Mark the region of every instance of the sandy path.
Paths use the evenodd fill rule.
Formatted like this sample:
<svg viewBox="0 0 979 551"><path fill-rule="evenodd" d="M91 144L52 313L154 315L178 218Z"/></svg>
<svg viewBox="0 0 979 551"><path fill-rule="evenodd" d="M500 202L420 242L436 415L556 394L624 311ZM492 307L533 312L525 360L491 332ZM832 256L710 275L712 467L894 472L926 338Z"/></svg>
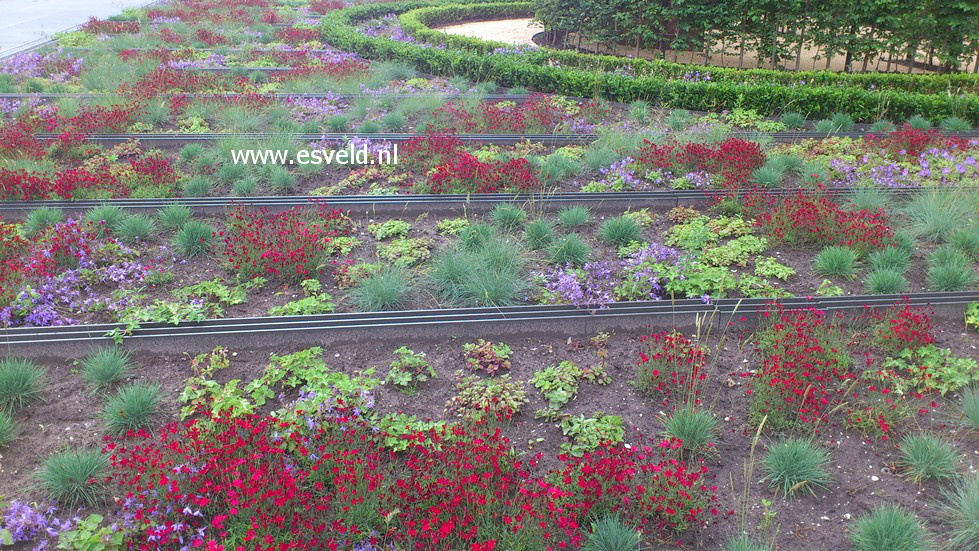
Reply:
<svg viewBox="0 0 979 551"><path fill-rule="evenodd" d="M511 19L488 21L477 21L443 27L439 29L447 33L503 42L511 43L517 45L527 45L532 44L532 36L544 29L539 25L531 23L531 18L521 18L519 19Z"/></svg>

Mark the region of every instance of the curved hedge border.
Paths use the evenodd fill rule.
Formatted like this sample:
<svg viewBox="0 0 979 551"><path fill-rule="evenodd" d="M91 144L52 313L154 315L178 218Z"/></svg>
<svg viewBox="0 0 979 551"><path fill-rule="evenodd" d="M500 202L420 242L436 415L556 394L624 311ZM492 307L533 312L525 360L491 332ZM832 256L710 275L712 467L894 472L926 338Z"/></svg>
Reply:
<svg viewBox="0 0 979 551"><path fill-rule="evenodd" d="M869 122L885 116L900 121L919 114L935 122L952 115L964 117L974 125L979 124L979 97L972 95L956 97L946 93L927 94L900 90L868 90L855 86L790 85L779 82L744 82L743 78L736 81L690 82L659 75L626 76L601 70L597 66L569 67L561 61L567 56L588 63L605 63L604 58L617 63L601 69L622 66L621 58L547 49L529 54L491 54L495 48L513 46L467 37L450 35L428 28L424 22L496 17L519 14L529 5L525 2L488 3L455 0L409 1L362 5L329 13L322 19L321 30L325 41L339 48L357 52L372 59L395 60L413 64L422 71L442 75L457 75L478 81L492 80L504 86L524 86L545 92L585 97L600 95L616 101L653 100L665 106L715 112L739 107L754 109L765 116L787 111L798 111L813 117L823 117L837 111L849 112L856 120ZM400 14L405 31L425 40L438 39L447 49L396 41L383 37L367 37L357 30L354 23L390 13ZM794 74L780 71L745 70L752 74ZM877 77L931 78L917 75L871 75ZM670 64L689 70L693 66ZM859 75L844 75L853 79Z"/></svg>
<svg viewBox="0 0 979 551"><path fill-rule="evenodd" d="M679 79L689 72L709 72L713 82L798 84L804 82L810 85L829 86L853 86L869 90L899 90L929 94L953 92L975 94L979 89L979 74L959 73L922 75L890 73L841 73L830 71L792 71L761 69L742 69L614 56L548 48L541 48L538 53L526 55L534 60L557 61L563 66L609 71L630 66L637 74ZM417 9L401 14L399 19L404 31L426 43L441 44L488 53L498 48L513 48L513 44L457 35L450 35L430 27L457 23L463 21L534 16L532 2L512 2L466 3Z"/></svg>

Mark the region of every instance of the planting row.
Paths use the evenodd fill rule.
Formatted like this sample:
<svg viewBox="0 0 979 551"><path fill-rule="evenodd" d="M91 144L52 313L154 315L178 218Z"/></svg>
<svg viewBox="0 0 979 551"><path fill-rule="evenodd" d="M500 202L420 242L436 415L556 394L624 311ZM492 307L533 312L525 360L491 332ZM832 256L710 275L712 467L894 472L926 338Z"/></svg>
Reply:
<svg viewBox="0 0 979 551"><path fill-rule="evenodd" d="M564 191L585 192L792 187L822 188L839 187L898 188L976 186L979 174L976 156L979 141L948 137L931 130L920 130L905 126L879 137L837 138L773 146L763 135L753 141L731 136L730 124L675 112L670 117L681 130L669 133L605 131L591 144L560 147L525 141L510 146L465 144L452 133L427 134L399 144L362 138L299 143L286 134L272 134L268 139L224 138L209 144L189 144L174 152L144 148L134 140L109 148L86 140L82 134L67 132L48 142L34 138L18 124L1 129L5 141L0 143L0 200L137 198L278 195L334 195L420 193L424 194ZM242 105L226 109L221 116L247 125L263 119Z"/></svg>
<svg viewBox="0 0 979 551"><path fill-rule="evenodd" d="M719 335L663 330L640 335L596 334L569 338L350 344L328 348L216 349L194 356L95 349L74 358L0 359L0 441L6 465L0 492L12 501L2 507L0 532L7 541L81 549L100 541L106 549L187 547L273 549L286 544L295 549L593 549L612 539L622 550L663 541L728 550L790 548L802 538L814 549L922 548L933 543L967 550L979 543L973 522L978 486L971 460L979 418L976 361L967 357L976 329L932 319L928 311L900 306L846 320L823 312L770 310L757 329L737 319Z"/></svg>
<svg viewBox="0 0 979 551"><path fill-rule="evenodd" d="M786 197L750 195L739 201L728 198L706 211L681 206L668 211L637 210L599 215L583 205L545 213L533 205L500 204L484 216L442 217L427 213L413 219L376 217L369 212L345 212L320 204L273 214L239 205L220 218L194 218L187 207L169 206L152 216L127 213L115 206L96 207L79 219L68 219L57 209L41 208L29 213L21 224L4 224L4 303L0 316L6 326L120 322L130 329L144 322L176 323L222 317L274 316L359 311L562 303L592 309L620 301L739 297L829 296L975 289L979 242L976 193L938 191L922 192L903 203L869 189L843 205L817 192L802 192Z"/></svg>

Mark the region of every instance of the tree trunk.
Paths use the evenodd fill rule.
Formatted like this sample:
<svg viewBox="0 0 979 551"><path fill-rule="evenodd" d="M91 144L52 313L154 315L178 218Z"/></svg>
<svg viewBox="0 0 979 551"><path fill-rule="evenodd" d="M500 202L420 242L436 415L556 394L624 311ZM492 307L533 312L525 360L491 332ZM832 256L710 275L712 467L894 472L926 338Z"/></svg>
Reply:
<svg viewBox="0 0 979 551"><path fill-rule="evenodd" d="M795 63L795 70L798 71L800 70L801 62L801 58L804 44L805 32L805 28L803 25L800 29L798 37L799 42L797 52Z"/></svg>
<svg viewBox="0 0 979 551"><path fill-rule="evenodd" d="M868 67L869 55L865 53L863 57L862 67L861 72L866 72ZM872 41L875 33L875 26L871 26L870 32L868 40Z"/></svg>
<svg viewBox="0 0 979 551"><path fill-rule="evenodd" d="M745 48L744 37L742 37L740 43L739 59L738 66L739 69L743 69L744 63L744 58Z"/></svg>
<svg viewBox="0 0 979 551"><path fill-rule="evenodd" d="M830 69L833 58L833 52L827 46L825 70L829 70Z"/></svg>

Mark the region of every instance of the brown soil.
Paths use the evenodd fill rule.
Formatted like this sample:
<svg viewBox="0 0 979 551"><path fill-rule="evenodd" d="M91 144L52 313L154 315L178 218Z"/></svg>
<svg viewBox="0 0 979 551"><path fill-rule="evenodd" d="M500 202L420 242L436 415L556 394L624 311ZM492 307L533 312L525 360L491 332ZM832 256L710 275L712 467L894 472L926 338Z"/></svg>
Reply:
<svg viewBox="0 0 979 551"><path fill-rule="evenodd" d="M892 442L868 441L836 424L825 427L818 439L832 456L833 483L815 496L774 500L775 524L772 531L757 536L774 539L781 550L809 549L831 551L847 548L847 530L854 519L882 502L900 503L936 524L934 513L939 488L937 484L914 485L895 474L896 453ZM743 517L754 528L761 520L760 498L773 498L757 466L751 481L748 509L738 503L744 488L743 467L748 458L755 429L747 424L746 381L738 375L759 365L759 355L750 344L738 345L749 327L734 326L724 335L705 335L702 340L711 350L707 382L701 394L704 406L714 411L719 421L717 456L708 462L722 513L704 528L682 537L684 549L718 549L725 537L736 532ZM88 392L72 359L51 357L38 350L38 361L50 371L43 400L18 412L19 439L5 450L0 462L0 493L6 499L37 500L39 493L33 483L33 474L45 456L71 446L99 446L103 436L98 415L101 399ZM444 403L454 394L459 370L464 369L460 340L433 342L421 336L408 342L364 342L337 348L322 342L299 342L289 347L232 349L231 366L220 378L249 380L260 375L271 352L288 353L315 345L324 346L328 366L349 373L375 366L383 378L393 350L402 345L425 352L439 375L408 396L385 384L376 391L377 407L382 412L403 412L423 418L446 418ZM512 377L525 382L531 401L504 430L517 451L555 456L563 439L556 422L534 419L532 412L545 404L529 381L536 370L569 359L581 366L594 365L599 359L588 343L593 334L574 338L534 337L507 340L513 351ZM638 334L614 334L610 340L607 370L613 381L607 388L583 382L577 395L564 409L562 413L591 415L597 411L622 416L628 428L628 440L635 442L640 436L655 437L662 429L659 417L668 411L629 384L634 376ZM135 379L163 384L164 411L159 420L174 420L179 405L175 401L185 379L191 375L187 353L149 354L134 351ZM934 409L927 404L905 429L934 431L952 439L963 455L962 471L976 469L979 444L976 434L956 428L952 403L937 399ZM958 355L977 356L977 335L963 333L961 322L940 322L937 329L939 345L950 348ZM862 347L856 342L853 348L854 365L865 365ZM757 461L771 435L765 433L754 456ZM939 537L940 525L931 524L935 537ZM554 465L553 458L542 466Z"/></svg>

